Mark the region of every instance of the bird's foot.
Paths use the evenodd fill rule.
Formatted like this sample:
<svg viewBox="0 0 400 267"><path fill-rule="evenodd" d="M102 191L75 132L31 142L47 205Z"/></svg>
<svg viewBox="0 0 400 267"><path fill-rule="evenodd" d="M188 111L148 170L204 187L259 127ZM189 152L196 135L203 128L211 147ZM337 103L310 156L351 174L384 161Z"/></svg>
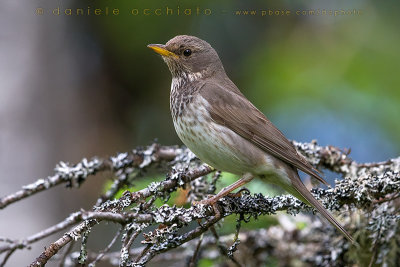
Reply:
<svg viewBox="0 0 400 267"><path fill-rule="evenodd" d="M248 189L244 187L242 188L237 192L235 193L230 193L226 196L233 197L241 197L244 191L245 192L248 194L250 193L249 189Z"/></svg>
<svg viewBox="0 0 400 267"><path fill-rule="evenodd" d="M192 204L194 206L201 205L212 206L213 209L216 216L219 217L221 214L221 212L217 203L217 202L221 197L225 197L222 195L218 194L203 200L199 201L193 201ZM243 192L250 193L250 191L246 188L244 187L241 189L236 193L229 193L224 196L235 197L241 197L243 193Z"/></svg>
<svg viewBox="0 0 400 267"><path fill-rule="evenodd" d="M218 198L215 196L199 201L193 201L192 204L193 206L204 205L208 206L212 206L213 209L216 216L219 217L220 217L221 213L218 207L217 200L218 202Z"/></svg>
<svg viewBox="0 0 400 267"><path fill-rule="evenodd" d="M193 201L192 204L195 205L211 205L211 206L217 203L216 202L213 198L214 197L209 197L211 198L200 200L202 201Z"/></svg>

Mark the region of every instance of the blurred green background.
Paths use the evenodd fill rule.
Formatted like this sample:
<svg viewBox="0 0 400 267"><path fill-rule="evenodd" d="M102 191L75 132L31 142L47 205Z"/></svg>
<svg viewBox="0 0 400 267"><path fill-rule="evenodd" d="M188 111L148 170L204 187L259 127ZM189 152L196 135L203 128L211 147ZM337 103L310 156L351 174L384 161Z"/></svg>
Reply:
<svg viewBox="0 0 400 267"><path fill-rule="evenodd" d="M371 1L274 1L171 1L99 1L99 5L116 7L126 12L134 8L139 10L139 16L121 15L117 17L88 18L92 32L91 37L102 54L102 63L108 68L107 73L113 83L119 84L117 90L111 86L106 90L113 90L110 99L119 110L121 124L127 131L127 139L132 145L145 144L156 138L162 143L180 143L173 129L168 108L170 76L167 68L159 58L146 49L147 43L164 43L175 35L182 34L195 35L206 40L216 48L230 77L250 100L254 102L288 137L300 141L318 140L320 144L352 148L352 156L359 161L376 161L397 155L400 150L400 127L399 118L400 78L397 74L400 66L399 42L400 38L398 11L395 1L376 2ZM360 10L362 15L340 16L321 15L295 16L297 10L319 10ZM260 16L260 10L291 10L292 16ZM182 15L183 9L191 9L193 13L198 8L212 10L212 15ZM158 8L163 12L162 16L140 14L149 8L149 13ZM256 10L258 15L237 15L236 11ZM174 15L165 15L166 6L174 11ZM175 15L179 7L181 15Z"/></svg>
<svg viewBox="0 0 400 267"><path fill-rule="evenodd" d="M156 140L163 145L181 144L173 128L169 107L170 73L161 59L145 46L150 43L164 43L176 35L183 34L195 35L207 41L217 50L229 76L249 99L290 139L307 142L316 139L322 145L331 145L351 149L351 157L361 162L382 161L400 155L400 59L399 2L395 0L379 1L366 0L342 1L315 0L259 1L94 0L88 1L72 0L54 1L46 0L22 1L4 0L0 12L0 21L3 29L0 33L0 52L3 59L0 63L0 150L1 196L16 191L23 185L51 174L54 166L60 160L76 162L84 157L113 155ZM64 218L68 213L80 208L90 209L110 176L105 175L88 181L80 190L66 190L62 188L36 196L27 204L22 202L2 211L1 227L13 223L13 229L0 232L0 236L21 237L31 234ZM356 11L356 15L296 15L296 11ZM24 265L41 251L40 246L18 259L13 258L15 266ZM39 206L43 207L28 228L24 222L26 212ZM261 11L292 11L288 16L261 16ZM115 8L119 9L119 15L94 15L94 9L101 8L104 13L107 6L110 12ZM256 183L248 187L266 193L269 189ZM76 10L80 8L91 14L76 16ZM338 175L327 174L331 183ZM244 15L244 11L256 11L255 15ZM138 187L147 185L150 180L144 180ZM184 15L185 9L191 9L191 15ZM166 15L167 7L172 11L173 15ZM37 8L42 8L44 14L38 14ZM160 8L161 16L153 13ZM139 14L131 15L132 8ZM70 8L73 15L66 14ZM42 244L48 245L50 238Z"/></svg>

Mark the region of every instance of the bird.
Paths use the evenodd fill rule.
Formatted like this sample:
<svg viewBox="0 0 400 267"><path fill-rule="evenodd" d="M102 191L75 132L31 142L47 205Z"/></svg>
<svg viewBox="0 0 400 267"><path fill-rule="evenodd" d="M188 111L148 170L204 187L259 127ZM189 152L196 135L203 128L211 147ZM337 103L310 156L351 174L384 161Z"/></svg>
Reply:
<svg viewBox="0 0 400 267"><path fill-rule="evenodd" d="M204 200L203 204L215 205L218 200L257 177L266 182L277 185L298 199L315 209L350 241L354 243L353 238L346 230L320 202L316 200L300 179L298 172L299 170L325 184L329 185L320 175L319 171L297 152L294 146L270 120L246 98L228 76L216 51L209 43L197 37L188 35L178 35L169 40L166 44L149 44L148 47L160 55L167 65L172 75L170 94L170 109L175 130L182 142L202 161L218 170L235 174L241 177L234 183L224 188L216 195Z"/></svg>

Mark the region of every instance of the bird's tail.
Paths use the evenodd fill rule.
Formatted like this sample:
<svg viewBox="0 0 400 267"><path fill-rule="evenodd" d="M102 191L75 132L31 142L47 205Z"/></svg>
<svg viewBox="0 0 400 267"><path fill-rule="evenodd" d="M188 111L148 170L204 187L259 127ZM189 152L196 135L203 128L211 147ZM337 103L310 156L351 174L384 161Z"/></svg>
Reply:
<svg viewBox="0 0 400 267"><path fill-rule="evenodd" d="M296 174L297 177L291 179L293 187L291 187L297 191L295 192L288 192L291 193L307 204L313 207L318 210L319 213L321 214L337 229L350 241L353 243L355 242L351 235L347 232L344 228L332 215L328 210L324 208L322 204L314 198L308 189L307 189L298 176L297 171Z"/></svg>

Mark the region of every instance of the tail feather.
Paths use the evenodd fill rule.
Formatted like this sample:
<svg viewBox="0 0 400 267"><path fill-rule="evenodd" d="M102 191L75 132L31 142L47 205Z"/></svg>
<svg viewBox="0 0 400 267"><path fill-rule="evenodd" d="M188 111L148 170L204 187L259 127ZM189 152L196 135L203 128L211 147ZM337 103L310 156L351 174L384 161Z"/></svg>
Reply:
<svg viewBox="0 0 400 267"><path fill-rule="evenodd" d="M324 218L325 218L337 229L351 242L353 243L355 242L351 235L347 232L344 228L332 215L327 209L325 209L321 203L315 199L302 182L300 178L299 178L297 174L295 179L291 179L292 181L293 188L299 193L294 196L298 197L299 194L301 196L300 200L304 201L307 204L318 210L319 213L322 214Z"/></svg>

